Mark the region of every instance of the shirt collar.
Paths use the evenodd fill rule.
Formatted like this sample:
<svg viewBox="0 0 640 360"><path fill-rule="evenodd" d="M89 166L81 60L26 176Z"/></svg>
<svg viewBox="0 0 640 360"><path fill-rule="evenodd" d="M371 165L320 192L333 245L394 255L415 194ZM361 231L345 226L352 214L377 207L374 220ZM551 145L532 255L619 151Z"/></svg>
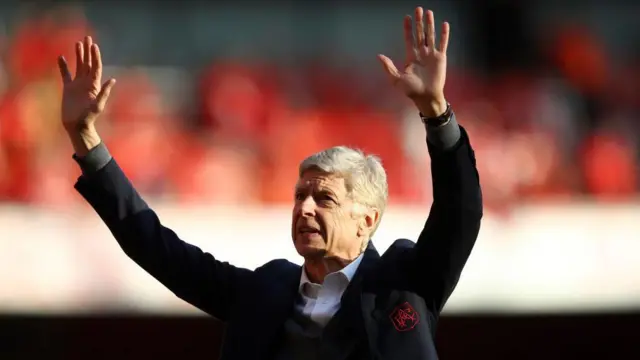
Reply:
<svg viewBox="0 0 640 360"><path fill-rule="evenodd" d="M347 280L351 282L362 260L364 253L363 253L349 264L342 269L337 272L342 273ZM299 290L302 290L302 287L307 283L313 283L309 279L306 273L304 266L302 266L301 277L300 281Z"/></svg>

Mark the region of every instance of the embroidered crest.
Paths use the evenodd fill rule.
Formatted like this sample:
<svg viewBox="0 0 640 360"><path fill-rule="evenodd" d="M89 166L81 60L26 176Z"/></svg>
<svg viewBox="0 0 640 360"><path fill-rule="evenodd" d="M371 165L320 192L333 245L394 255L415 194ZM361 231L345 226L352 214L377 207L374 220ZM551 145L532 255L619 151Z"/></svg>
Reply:
<svg viewBox="0 0 640 360"><path fill-rule="evenodd" d="M396 330L401 332L408 331L412 329L419 323L420 317L419 313L408 303L410 302L405 302L394 309L389 316Z"/></svg>

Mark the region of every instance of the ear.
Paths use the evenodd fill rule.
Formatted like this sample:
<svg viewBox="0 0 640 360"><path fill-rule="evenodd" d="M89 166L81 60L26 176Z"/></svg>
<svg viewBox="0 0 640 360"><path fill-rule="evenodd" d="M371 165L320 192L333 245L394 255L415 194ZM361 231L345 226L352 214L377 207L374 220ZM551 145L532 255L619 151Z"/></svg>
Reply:
<svg viewBox="0 0 640 360"><path fill-rule="evenodd" d="M374 230L379 221L380 217L380 210L373 208L367 208L362 215L359 222L358 232L358 236L369 236Z"/></svg>

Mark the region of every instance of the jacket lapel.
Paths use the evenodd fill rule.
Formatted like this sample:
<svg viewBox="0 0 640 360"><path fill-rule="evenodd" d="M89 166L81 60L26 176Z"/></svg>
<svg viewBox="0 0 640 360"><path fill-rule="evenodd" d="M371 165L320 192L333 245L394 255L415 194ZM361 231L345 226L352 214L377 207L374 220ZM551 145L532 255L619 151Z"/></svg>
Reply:
<svg viewBox="0 0 640 360"><path fill-rule="evenodd" d="M277 283L273 283L264 288L261 294L262 299L259 300L261 316L258 340L255 345L250 346L255 348L251 351L258 356L255 358L270 358L272 353L276 350L280 344L284 324L294 309L296 300L301 272L301 267L291 263L291 268L283 274Z"/></svg>
<svg viewBox="0 0 640 360"><path fill-rule="evenodd" d="M327 324L323 333L323 344L320 351L322 358L327 358L339 360L344 359L355 350L359 340L366 338L361 308L362 291L366 276L374 270L378 263L380 257L371 240L370 241L359 266L352 280L345 291L341 299L341 304L340 308L334 317Z"/></svg>

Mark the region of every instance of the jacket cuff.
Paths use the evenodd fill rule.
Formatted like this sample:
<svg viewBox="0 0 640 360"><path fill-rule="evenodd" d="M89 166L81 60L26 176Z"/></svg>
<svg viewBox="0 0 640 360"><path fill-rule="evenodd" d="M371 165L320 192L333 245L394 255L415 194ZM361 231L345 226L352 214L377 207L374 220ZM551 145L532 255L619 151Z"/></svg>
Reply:
<svg viewBox="0 0 640 360"><path fill-rule="evenodd" d="M454 147L459 141L461 137L461 132L454 113L453 113L449 121L442 125L438 126L426 125L427 135L427 141L436 148L442 150L447 150Z"/></svg>
<svg viewBox="0 0 640 360"><path fill-rule="evenodd" d="M73 158L79 165L84 175L87 175L95 173L103 168L111 161L112 157L104 143L100 143L100 144L89 151L86 155L81 157L74 154Z"/></svg>

